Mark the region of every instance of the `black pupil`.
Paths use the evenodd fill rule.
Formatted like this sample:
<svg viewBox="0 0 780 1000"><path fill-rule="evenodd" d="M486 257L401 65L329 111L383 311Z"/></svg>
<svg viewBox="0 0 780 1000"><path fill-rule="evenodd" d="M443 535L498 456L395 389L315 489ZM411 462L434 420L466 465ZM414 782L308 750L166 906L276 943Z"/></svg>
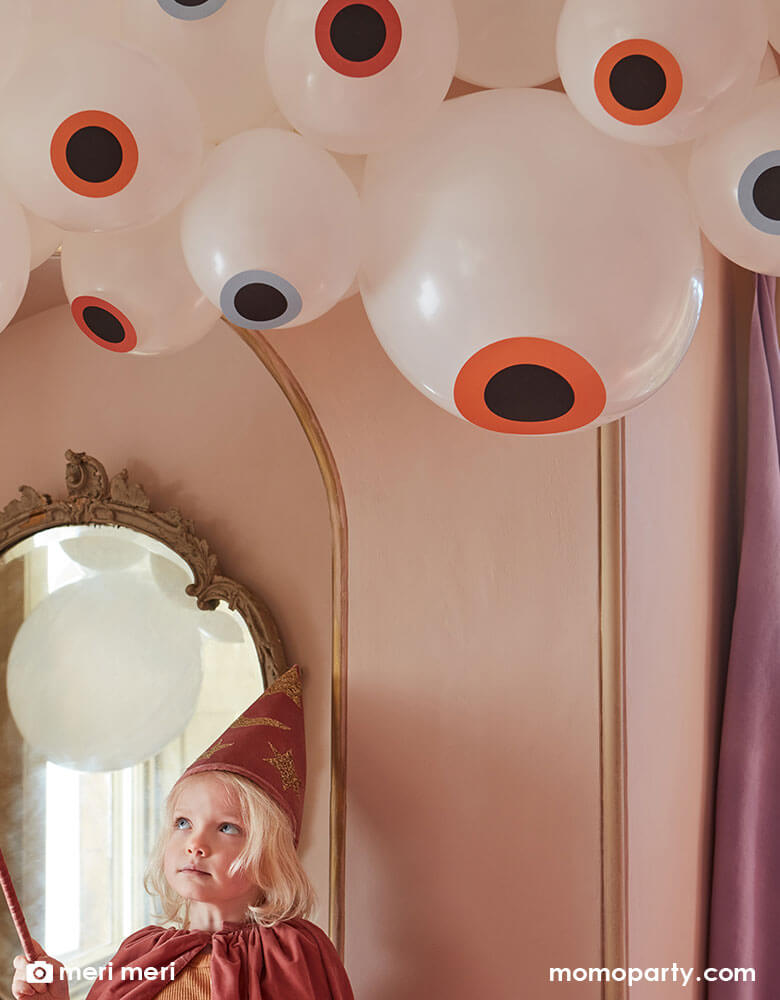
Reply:
<svg viewBox="0 0 780 1000"><path fill-rule="evenodd" d="M753 199L757 209L766 217L775 221L780 221L780 165L770 167L761 173L755 182L753 189Z"/></svg>
<svg viewBox="0 0 780 1000"><path fill-rule="evenodd" d="M384 20L377 10L365 4L355 3L342 8L333 19L330 29L331 42L337 53L345 59L354 62L362 62L372 59L380 53L386 41L387 30Z"/></svg>
<svg viewBox="0 0 780 1000"><path fill-rule="evenodd" d="M665 94L667 85L666 74L659 63L646 55L634 54L625 57L617 62L611 71L609 84L611 92L618 103L629 110L642 111L656 106Z"/></svg>
<svg viewBox="0 0 780 1000"><path fill-rule="evenodd" d="M99 126L87 126L76 131L67 142L65 155L67 163L75 175L87 182L98 183L106 181L114 177L121 167L123 156L122 147L116 136L108 130Z"/></svg>
<svg viewBox="0 0 780 1000"><path fill-rule="evenodd" d="M286 296L275 287L266 283L256 282L245 285L235 294L234 303L237 312L247 320L258 322L271 321L276 319L283 315L288 309L288 302Z"/></svg>
<svg viewBox="0 0 780 1000"><path fill-rule="evenodd" d="M210 1L208 0L177 0L177 3L181 6L190 7L194 7L202 5Z"/></svg>
<svg viewBox="0 0 780 1000"><path fill-rule="evenodd" d="M120 344L125 338L125 331L123 325L115 316L105 309L95 306L86 306L83 311L83 317L87 327L100 339L111 344Z"/></svg>
<svg viewBox="0 0 780 1000"><path fill-rule="evenodd" d="M535 364L519 364L508 367L497 373L489 380L484 392L485 405L496 415L514 421L538 422L555 419L567 413L574 405L574 393L568 381L555 371Z"/></svg>

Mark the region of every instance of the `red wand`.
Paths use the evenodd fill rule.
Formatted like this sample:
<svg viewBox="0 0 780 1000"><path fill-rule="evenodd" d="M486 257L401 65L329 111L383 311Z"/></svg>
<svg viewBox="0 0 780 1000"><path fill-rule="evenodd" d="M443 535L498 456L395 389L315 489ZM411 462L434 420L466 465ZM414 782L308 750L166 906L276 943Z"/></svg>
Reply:
<svg viewBox="0 0 780 1000"><path fill-rule="evenodd" d="M28 962L34 961L35 951L30 933L13 885L2 851L0 849L0 883L25 956Z"/></svg>

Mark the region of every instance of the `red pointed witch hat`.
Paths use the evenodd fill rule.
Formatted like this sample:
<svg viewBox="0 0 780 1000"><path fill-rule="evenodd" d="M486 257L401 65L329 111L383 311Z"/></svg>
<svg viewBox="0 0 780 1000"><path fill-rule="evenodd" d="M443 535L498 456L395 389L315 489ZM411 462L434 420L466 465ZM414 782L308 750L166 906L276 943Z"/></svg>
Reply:
<svg viewBox="0 0 780 1000"><path fill-rule="evenodd" d="M296 846L299 841L306 773L305 737L303 723L301 669L295 665L271 684L259 698L244 710L225 732L184 771L182 778L201 772L218 770L236 773L252 780L282 808L291 820Z"/></svg>

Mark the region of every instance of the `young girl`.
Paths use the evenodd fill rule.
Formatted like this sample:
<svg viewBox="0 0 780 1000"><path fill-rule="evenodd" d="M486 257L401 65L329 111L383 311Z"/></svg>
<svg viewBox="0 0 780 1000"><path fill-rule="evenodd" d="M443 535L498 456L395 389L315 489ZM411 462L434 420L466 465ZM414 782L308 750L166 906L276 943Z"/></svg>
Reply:
<svg viewBox="0 0 780 1000"><path fill-rule="evenodd" d="M87 1000L277 1000L353 1000L352 990L336 951L325 933L305 918L313 905L313 891L297 857L305 778L305 755L300 672L295 666L273 684L180 777L167 798L164 822L148 868L145 888L159 896L167 926L151 925L129 936L89 992ZM68 985L60 963L45 954L36 941L37 959L54 965L53 983L29 982L24 956L16 956L12 991L15 998L36 996L44 1000L69 1000Z"/></svg>

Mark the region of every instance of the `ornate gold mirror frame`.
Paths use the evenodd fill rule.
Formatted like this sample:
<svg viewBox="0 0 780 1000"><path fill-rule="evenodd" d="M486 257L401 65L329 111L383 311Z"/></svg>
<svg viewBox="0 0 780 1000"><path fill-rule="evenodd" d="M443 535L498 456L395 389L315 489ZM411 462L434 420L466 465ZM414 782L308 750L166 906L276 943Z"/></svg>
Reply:
<svg viewBox="0 0 780 1000"><path fill-rule="evenodd" d="M0 512L0 552L33 534L54 527L81 525L99 525L131 528L163 543L183 559L191 569L195 581L186 587L187 594L196 599L198 608L204 611L214 610L222 600L244 619L256 649L264 686L271 684L286 668L286 658L275 621L266 605L242 585L218 572L217 558L204 538L196 534L193 522L183 517L178 509L172 508L165 512L154 512L142 486L130 482L126 468L109 479L103 464L91 456L69 450L65 453L67 498L57 500L26 485L20 487L20 497L11 501Z"/></svg>

